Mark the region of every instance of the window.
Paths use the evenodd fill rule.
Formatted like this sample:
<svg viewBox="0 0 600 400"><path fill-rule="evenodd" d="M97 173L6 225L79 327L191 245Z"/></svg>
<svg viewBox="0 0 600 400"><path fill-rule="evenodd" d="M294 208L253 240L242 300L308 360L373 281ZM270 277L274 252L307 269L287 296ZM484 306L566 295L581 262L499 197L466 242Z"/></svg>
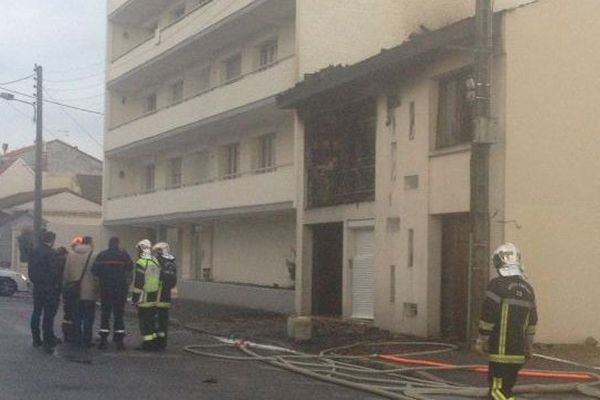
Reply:
<svg viewBox="0 0 600 400"><path fill-rule="evenodd" d="M168 164L167 187L170 188L177 188L181 186L182 176L182 159L179 157L169 159Z"/></svg>
<svg viewBox="0 0 600 400"><path fill-rule="evenodd" d="M170 14L171 20L171 22L175 22L180 19L185 15L186 9L185 3L182 3L173 9Z"/></svg>
<svg viewBox="0 0 600 400"><path fill-rule="evenodd" d="M202 68L199 73L198 76L198 92L202 92L207 90L210 88L211 84L211 70L210 66L205 66L207 67Z"/></svg>
<svg viewBox="0 0 600 400"><path fill-rule="evenodd" d="M416 102L412 101L409 104L409 140L414 140L415 136L415 103Z"/></svg>
<svg viewBox="0 0 600 400"><path fill-rule="evenodd" d="M413 267L414 265L414 230L409 228L408 233L408 258L407 262L409 267Z"/></svg>
<svg viewBox="0 0 600 400"><path fill-rule="evenodd" d="M272 40L262 44L259 48L259 67L265 67L273 63L278 60L277 59L278 45L277 40Z"/></svg>
<svg viewBox="0 0 600 400"><path fill-rule="evenodd" d="M229 81L234 79L241 75L241 54L237 54L224 61L224 75L225 81Z"/></svg>
<svg viewBox="0 0 600 400"><path fill-rule="evenodd" d="M144 188L143 188L145 192L151 192L155 190L155 166L156 165L152 164L151 165L147 165L145 168L144 175Z"/></svg>
<svg viewBox="0 0 600 400"><path fill-rule="evenodd" d="M266 172L272 170L274 166L274 134L268 134L258 138L258 152L257 173Z"/></svg>
<svg viewBox="0 0 600 400"><path fill-rule="evenodd" d="M225 159L226 163L225 170L225 178L229 179L236 178L239 173L239 143L235 143L230 145L226 146L226 150Z"/></svg>
<svg viewBox="0 0 600 400"><path fill-rule="evenodd" d="M155 93L151 93L144 98L143 109L144 113L148 113L156 111L157 107L157 94Z"/></svg>
<svg viewBox="0 0 600 400"><path fill-rule="evenodd" d="M473 115L472 104L467 98L467 92L466 81L472 78L472 73L469 69L440 80L439 91L438 115L436 148L443 148L452 146L471 141L473 130Z"/></svg>
<svg viewBox="0 0 600 400"><path fill-rule="evenodd" d="M176 103L181 101L183 100L184 88L184 84L183 80L180 80L171 85L171 90L172 102Z"/></svg>

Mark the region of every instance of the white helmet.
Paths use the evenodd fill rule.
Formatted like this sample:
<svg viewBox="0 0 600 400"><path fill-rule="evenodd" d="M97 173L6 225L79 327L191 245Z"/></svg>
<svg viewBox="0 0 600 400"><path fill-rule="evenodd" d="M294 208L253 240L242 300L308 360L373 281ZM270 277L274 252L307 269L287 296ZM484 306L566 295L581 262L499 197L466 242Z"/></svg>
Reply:
<svg viewBox="0 0 600 400"><path fill-rule="evenodd" d="M166 256L170 255L170 248L167 242L159 242L154 245L152 249L156 254Z"/></svg>
<svg viewBox="0 0 600 400"><path fill-rule="evenodd" d="M521 265L521 254L518 248L514 244L507 242L498 247L494 252L492 256L492 261L499 274L502 276L513 276L517 275L522 276L523 272Z"/></svg>
<svg viewBox="0 0 600 400"><path fill-rule="evenodd" d="M137 243L136 248L141 256L146 258L151 257L151 252L152 246L151 242L147 239L143 239Z"/></svg>

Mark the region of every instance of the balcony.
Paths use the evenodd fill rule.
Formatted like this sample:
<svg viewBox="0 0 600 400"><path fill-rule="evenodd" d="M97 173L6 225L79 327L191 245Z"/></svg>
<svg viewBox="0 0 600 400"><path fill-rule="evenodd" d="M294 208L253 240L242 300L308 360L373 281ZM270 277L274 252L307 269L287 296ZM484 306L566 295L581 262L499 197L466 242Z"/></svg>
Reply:
<svg viewBox="0 0 600 400"><path fill-rule="evenodd" d="M295 57L291 56L280 60L266 69L257 70L240 76L233 80L184 100L110 129L105 138L105 150L110 151L126 145L183 127L192 128L195 123L200 124L204 120L258 101L270 98L294 85Z"/></svg>
<svg viewBox="0 0 600 400"><path fill-rule="evenodd" d="M255 171L237 175L235 178L227 177L173 189L162 189L150 193L130 195L124 197L108 198L105 204L105 222L109 224L128 223L132 221L143 222L153 222L178 219L187 221L191 218L200 218L204 216L217 216L233 209L274 205L289 203L288 208L292 208L295 194L295 171L293 165L277 166L272 172L256 174Z"/></svg>
<svg viewBox="0 0 600 400"><path fill-rule="evenodd" d="M315 208L370 201L375 201L375 164L374 160L365 160L350 168L333 168L314 167L307 170L307 208Z"/></svg>
<svg viewBox="0 0 600 400"><path fill-rule="evenodd" d="M144 69L147 76L154 76L158 70L164 72L173 66L172 60L176 59L185 64L193 63L201 56L217 50L229 44L237 38L241 39L252 35L261 28L275 20L279 20L294 14L293 2L277 0L239 0L234 2L222 0L215 0L203 6L193 9L182 18L158 30L156 34L123 54L117 56L112 62L109 69L107 79L110 85L129 77L129 73L140 68ZM140 8L139 12L131 12L133 18L144 10ZM172 61L163 62L165 57ZM142 75L135 79L143 79Z"/></svg>

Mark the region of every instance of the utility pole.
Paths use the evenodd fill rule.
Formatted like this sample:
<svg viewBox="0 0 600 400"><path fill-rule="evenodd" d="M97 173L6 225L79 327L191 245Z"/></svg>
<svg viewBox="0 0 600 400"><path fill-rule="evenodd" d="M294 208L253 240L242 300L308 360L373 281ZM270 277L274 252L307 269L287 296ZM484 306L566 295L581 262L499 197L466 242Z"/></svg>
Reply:
<svg viewBox="0 0 600 400"><path fill-rule="evenodd" d="M490 146L493 141L491 137L490 127L491 101L491 74L493 51L493 17L492 0L477 0L475 17L476 29L475 64L474 138L473 136L470 171L471 231L472 244L470 265L472 269L470 315L471 325L468 330L468 338L470 342L471 334L476 333L479 316L489 276L490 235L489 198L489 162Z"/></svg>
<svg viewBox="0 0 600 400"><path fill-rule="evenodd" d="M35 78L36 100L35 105L36 127L35 154L35 178L34 201L34 243L36 247L39 243L39 241L42 225L42 179L43 159L42 161L43 151L43 75L42 66L36 64L34 69L35 73Z"/></svg>

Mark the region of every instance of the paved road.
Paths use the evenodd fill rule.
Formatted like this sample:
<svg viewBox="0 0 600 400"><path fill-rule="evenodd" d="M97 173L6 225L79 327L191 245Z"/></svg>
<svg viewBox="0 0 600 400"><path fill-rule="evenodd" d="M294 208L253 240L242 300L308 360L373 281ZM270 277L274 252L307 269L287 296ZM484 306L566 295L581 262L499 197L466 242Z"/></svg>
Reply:
<svg viewBox="0 0 600 400"><path fill-rule="evenodd" d="M143 399L153 400L170 399L184 400L235 399L312 399L368 399L377 400L374 396L323 383L290 373L256 362L230 362L203 358L191 355L181 350L181 345L208 340L201 336L182 330L173 330L171 350L159 355L142 353L131 350L123 353L92 351L84 357L78 354L78 359L92 362L88 364L66 360L65 356L70 357L75 353L63 349L51 357L39 350L32 348L28 324L31 307L30 298L0 298L0 400L72 400ZM132 335L125 340L130 347L134 347L136 338ZM128 327L135 326L132 321Z"/></svg>
<svg viewBox="0 0 600 400"><path fill-rule="evenodd" d="M37 349L32 348L28 324L32 300L25 295L11 298L0 297L0 400L97 400L134 398L148 400L174 399L179 400L241 399L282 400L306 399L315 400L381 400L376 396L321 382L278 369L259 362L235 362L204 358L192 355L183 351L183 346L195 343L203 344L214 343L207 337L182 329L172 329L169 351L159 354L148 354L129 350L124 353L94 351L82 353L61 345L55 354L50 356ZM581 400L588 397L561 394L556 396L522 396L518 398L541 399ZM130 320L127 327L134 332L125 340L129 348L135 347L137 339L136 322ZM457 398L453 396L440 396L436 399L452 400Z"/></svg>

